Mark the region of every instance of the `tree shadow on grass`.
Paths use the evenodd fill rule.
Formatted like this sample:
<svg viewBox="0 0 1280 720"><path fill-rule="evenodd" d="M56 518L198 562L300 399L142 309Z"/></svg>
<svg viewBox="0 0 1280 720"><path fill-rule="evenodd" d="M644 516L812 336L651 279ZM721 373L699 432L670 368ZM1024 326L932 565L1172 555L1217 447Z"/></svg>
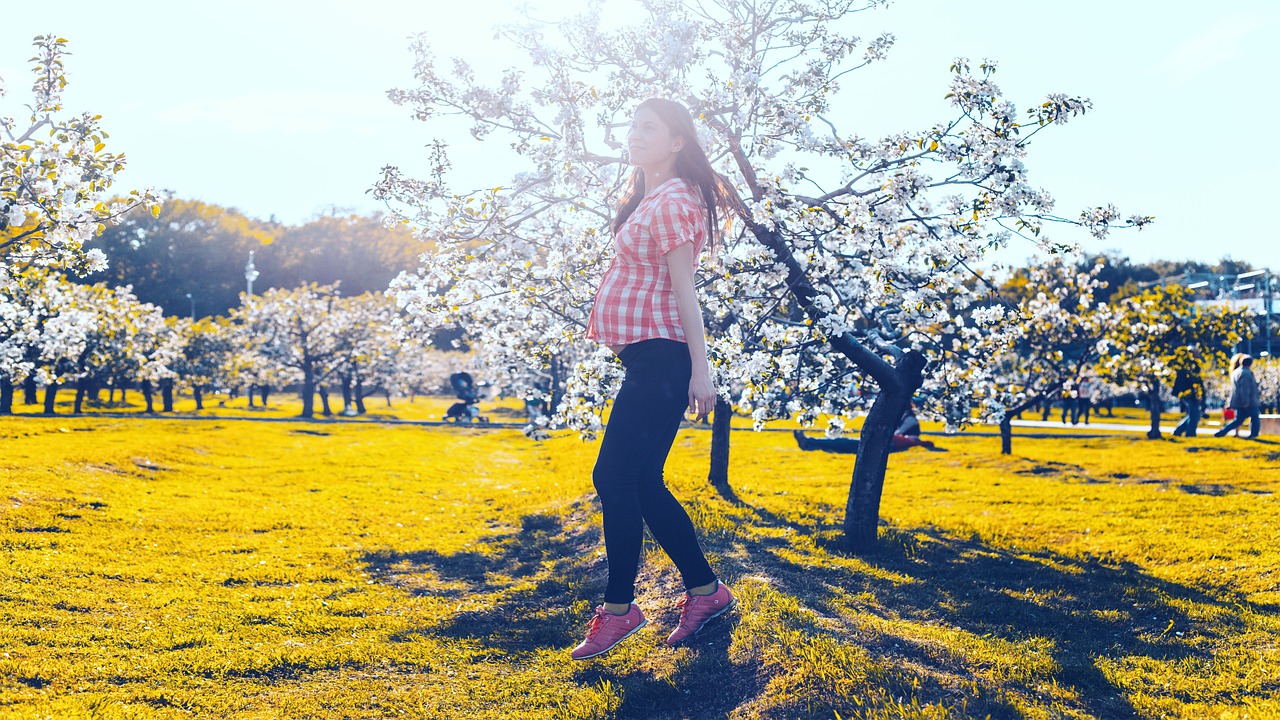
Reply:
<svg viewBox="0 0 1280 720"><path fill-rule="evenodd" d="M1037 688L1048 682L1077 690L1079 709L1099 718L1141 717L1123 690L1112 683L1099 668L1098 659L1122 660L1137 657L1172 662L1188 659L1212 660L1211 646L1222 647L1245 626L1233 610L1235 603L1193 588L1152 577L1131 563L1072 558L1048 552L1021 552L987 544L977 539L950 537L935 529L896 530L882 529L881 548L873 555L859 558L880 572L867 573L820 563L798 564L781 556L794 557L796 548L788 538L765 538L748 554L754 567L742 567L743 572L767 573L779 591L795 596L824 617L843 618L855 641L897 666L923 668L941 675L971 676L985 661L937 641L870 629L851 615L871 614L892 622L906 621L919 627L959 630L973 638L994 638L1016 644L1043 638L1058 667L1051 677L1004 678L992 691L986 705L969 704L968 712L991 713L993 717L1024 717L998 697L1005 692L1034 700L1044 694ZM818 547L836 556L850 557L838 529L801 525L758 508L751 509L763 525L788 526L816 539ZM1177 607L1212 607L1212 622L1192 617ZM1142 689L1158 695L1160 687Z"/></svg>
<svg viewBox="0 0 1280 720"><path fill-rule="evenodd" d="M935 529L885 529L879 552L850 563L837 526L809 520L797 521L745 503L729 491L709 501L723 506L744 529L706 533L703 546L720 557L718 571L730 583L746 576L765 577L775 591L793 597L825 620L806 632L829 634L841 642L860 645L904 682L903 694L915 694L922 702L957 703L955 678L968 678L977 690L965 712L999 718L1026 717L1016 706L1069 706L1100 719L1140 717L1127 695L1101 671L1099 660L1211 660L1211 647L1221 647L1245 626L1230 601L1149 575L1133 564L1007 549L973 538L950 537ZM519 663L546 649L567 650L578 640L607 572L598 525L589 520L590 503L582 502L559 515L526 515L518 532L495 534L471 550L448 555L430 551L373 553L364 558L374 577L411 593L458 599L457 611L413 633L471 641L506 662ZM575 675L584 686L606 680L623 690L617 718L723 717L761 693L771 672L760 660L732 663L728 649L736 617L732 614L707 629L688 649L669 651L658 645L650 657L624 663L584 662ZM1053 658L1052 669L1006 677L994 669L1035 645ZM657 571L649 565L642 571L637 588L644 601L672 596L679 586L669 569ZM675 622L674 610L651 601L647 615L659 634ZM842 698L813 697L802 702L840 707ZM1167 689L1151 687L1140 690L1190 702ZM1050 698L1043 687L1062 687Z"/></svg>

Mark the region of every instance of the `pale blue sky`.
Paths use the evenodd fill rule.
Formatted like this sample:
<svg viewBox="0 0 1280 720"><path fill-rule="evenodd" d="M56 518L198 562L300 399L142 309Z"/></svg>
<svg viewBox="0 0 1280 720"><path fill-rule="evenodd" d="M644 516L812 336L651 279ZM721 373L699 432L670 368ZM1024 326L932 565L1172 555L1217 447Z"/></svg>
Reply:
<svg viewBox="0 0 1280 720"><path fill-rule="evenodd" d="M1013 101L1025 107L1052 91L1084 95L1095 101L1093 114L1037 137L1029 162L1034 181L1058 197L1058 213L1073 216L1085 205L1113 201L1122 211L1155 214L1158 223L1146 232L1116 234L1104 245L1086 240L1086 249L1118 248L1140 262L1154 258L1214 260L1226 254L1280 271L1280 248L1268 209L1276 204L1272 127L1280 111L1273 74L1280 65L1280 4L1267 0L1217 3L1145 0L1008 3L991 0L898 0L887 9L861 14L852 29L864 37L893 31L898 41L888 61L861 71L844 84L843 125L867 136L928 125L949 115L944 99L948 64L957 55L999 60L998 80ZM230 0L214 3L64 0L41 4L0 0L0 72L10 92L0 105L5 115L22 115L15 103L28 97L30 38L49 31L70 39L68 109L100 112L114 148L128 153L127 186L151 186L296 224L331 205L364 211L377 208L365 193L385 163L419 168L431 133L384 99L386 89L411 85L408 34L426 30L444 56L464 54L478 66L501 65L509 53L494 43L489 27L512 12L502 0L479 0L450 4L388 0L294 2ZM533 4L562 15L576 3L543 1ZM509 174L501 170L477 184L500 185Z"/></svg>

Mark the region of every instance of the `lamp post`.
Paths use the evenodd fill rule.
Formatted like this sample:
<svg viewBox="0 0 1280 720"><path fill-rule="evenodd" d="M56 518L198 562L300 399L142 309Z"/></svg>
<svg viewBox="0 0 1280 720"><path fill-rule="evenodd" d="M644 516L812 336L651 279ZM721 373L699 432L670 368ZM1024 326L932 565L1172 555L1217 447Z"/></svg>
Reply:
<svg viewBox="0 0 1280 720"><path fill-rule="evenodd" d="M192 293L186 293L186 298L190 301L191 305L190 315L190 319L194 322L195 317L195 305Z"/></svg>
<svg viewBox="0 0 1280 720"><path fill-rule="evenodd" d="M255 267L253 258L254 252L252 249L249 254L249 259L245 269L245 278L247 282L247 296L251 297L253 294L253 282L258 278L259 274Z"/></svg>

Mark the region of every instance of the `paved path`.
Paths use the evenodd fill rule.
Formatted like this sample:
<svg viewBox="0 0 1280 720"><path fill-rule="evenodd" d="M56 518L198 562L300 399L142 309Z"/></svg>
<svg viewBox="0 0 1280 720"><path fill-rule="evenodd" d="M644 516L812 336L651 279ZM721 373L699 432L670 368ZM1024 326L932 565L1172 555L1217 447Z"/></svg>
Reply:
<svg viewBox="0 0 1280 720"><path fill-rule="evenodd" d="M1149 431L1150 427L1149 423L1145 424L1125 423L1112 421L1073 425L1055 421L1024 420L1014 419L1012 423L1014 427L1035 428L1045 428L1065 430L1095 434L1099 432L1136 432L1145 433ZM1219 428L1215 426L1206 426L1202 423L1197 432L1197 436L1210 436ZM1171 434L1176 425L1160 425L1161 433Z"/></svg>

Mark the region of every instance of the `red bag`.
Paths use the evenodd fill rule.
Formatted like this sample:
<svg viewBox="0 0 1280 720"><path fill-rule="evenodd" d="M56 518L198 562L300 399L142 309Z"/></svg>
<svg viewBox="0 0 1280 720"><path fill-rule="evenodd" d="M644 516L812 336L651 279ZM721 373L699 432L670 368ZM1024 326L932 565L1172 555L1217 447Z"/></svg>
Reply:
<svg viewBox="0 0 1280 720"><path fill-rule="evenodd" d="M1234 409L1230 408L1224 408L1223 413L1224 422L1229 422L1235 419L1236 413Z"/></svg>

